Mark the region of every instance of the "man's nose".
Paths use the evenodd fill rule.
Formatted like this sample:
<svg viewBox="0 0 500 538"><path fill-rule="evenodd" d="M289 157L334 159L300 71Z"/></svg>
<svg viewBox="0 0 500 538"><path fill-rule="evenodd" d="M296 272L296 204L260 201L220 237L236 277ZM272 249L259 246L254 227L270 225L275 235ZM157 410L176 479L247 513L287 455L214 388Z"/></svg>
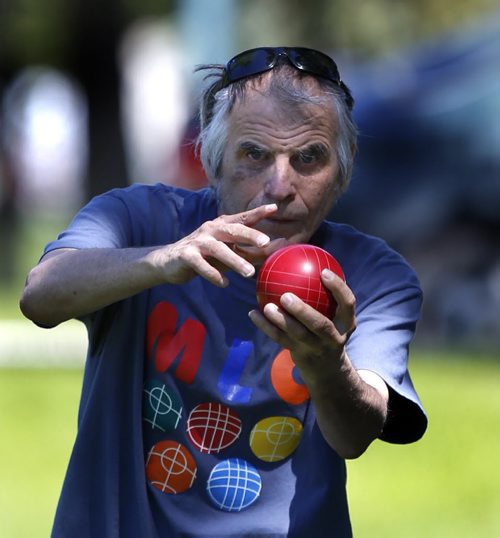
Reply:
<svg viewBox="0 0 500 538"><path fill-rule="evenodd" d="M289 161L288 157L284 156L278 156L273 165L269 170L269 176L267 179L265 186L265 194L271 199L277 201L282 201L294 197L296 192L295 175L294 170Z"/></svg>

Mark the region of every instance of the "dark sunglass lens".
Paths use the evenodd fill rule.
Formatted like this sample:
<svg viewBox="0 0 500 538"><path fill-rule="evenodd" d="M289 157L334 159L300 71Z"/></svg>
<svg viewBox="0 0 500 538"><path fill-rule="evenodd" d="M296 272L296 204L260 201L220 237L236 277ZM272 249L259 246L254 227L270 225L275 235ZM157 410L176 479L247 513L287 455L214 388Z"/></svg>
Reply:
<svg viewBox="0 0 500 538"><path fill-rule="evenodd" d="M336 65L332 59L318 51L308 49L299 48L289 50L288 55L297 68L304 70L331 80L335 82L339 82L340 78Z"/></svg>
<svg viewBox="0 0 500 538"><path fill-rule="evenodd" d="M272 68L275 62L276 55L273 49L267 48L262 48L260 49L255 49L241 53L228 62L227 67L227 77L231 83L243 78L261 73Z"/></svg>

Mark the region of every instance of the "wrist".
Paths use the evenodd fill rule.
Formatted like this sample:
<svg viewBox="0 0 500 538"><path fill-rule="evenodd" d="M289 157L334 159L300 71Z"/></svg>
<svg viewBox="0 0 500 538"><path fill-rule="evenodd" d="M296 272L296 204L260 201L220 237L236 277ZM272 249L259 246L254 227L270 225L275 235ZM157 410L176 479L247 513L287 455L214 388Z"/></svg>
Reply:
<svg viewBox="0 0 500 538"><path fill-rule="evenodd" d="M141 264L145 277L149 282L149 287L169 283L176 283L170 280L168 270L170 262L169 250L169 246L157 246L148 248L141 258L137 261Z"/></svg>
<svg viewBox="0 0 500 538"><path fill-rule="evenodd" d="M339 358L330 356L322 357L313 357L299 364L296 363L304 382L312 392L319 393L330 393L334 389L337 393L345 391L352 391L352 385L355 380L354 376L358 377L347 354L344 349Z"/></svg>

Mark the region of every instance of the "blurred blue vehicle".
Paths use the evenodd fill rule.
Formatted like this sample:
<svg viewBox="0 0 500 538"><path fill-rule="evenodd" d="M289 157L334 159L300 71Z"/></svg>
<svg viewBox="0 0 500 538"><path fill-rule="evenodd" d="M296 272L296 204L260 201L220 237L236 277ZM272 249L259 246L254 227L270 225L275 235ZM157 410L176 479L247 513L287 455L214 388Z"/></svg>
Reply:
<svg viewBox="0 0 500 538"><path fill-rule="evenodd" d="M420 335L434 342L495 346L500 342L500 11L493 16L413 50L405 51L371 64L348 68L344 75L356 98L355 115L360 132L359 151L350 188L332 212L332 219L348 222L369 233L381 236L406 256L415 267L421 279L425 294L424 311Z"/></svg>
<svg viewBox="0 0 500 538"><path fill-rule="evenodd" d="M400 53L371 64L352 68L346 78L356 97L355 116L360 130L359 153L351 187L335 210L335 215L397 243L407 242L409 234L416 239L434 235L437 228L457 219L472 219L498 226L500 220L500 12L496 15L417 49Z"/></svg>

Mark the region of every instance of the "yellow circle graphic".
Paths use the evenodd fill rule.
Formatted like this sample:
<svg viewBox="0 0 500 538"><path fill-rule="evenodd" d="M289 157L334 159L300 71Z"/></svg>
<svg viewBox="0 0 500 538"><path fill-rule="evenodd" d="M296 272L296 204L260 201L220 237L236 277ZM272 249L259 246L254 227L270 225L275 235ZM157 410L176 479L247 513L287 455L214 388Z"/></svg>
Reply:
<svg viewBox="0 0 500 538"><path fill-rule="evenodd" d="M293 417L277 416L263 419L256 424L252 430L250 436L250 447L257 458L267 462L276 462L284 459L291 455L297 447L300 441L303 427L299 420Z"/></svg>

